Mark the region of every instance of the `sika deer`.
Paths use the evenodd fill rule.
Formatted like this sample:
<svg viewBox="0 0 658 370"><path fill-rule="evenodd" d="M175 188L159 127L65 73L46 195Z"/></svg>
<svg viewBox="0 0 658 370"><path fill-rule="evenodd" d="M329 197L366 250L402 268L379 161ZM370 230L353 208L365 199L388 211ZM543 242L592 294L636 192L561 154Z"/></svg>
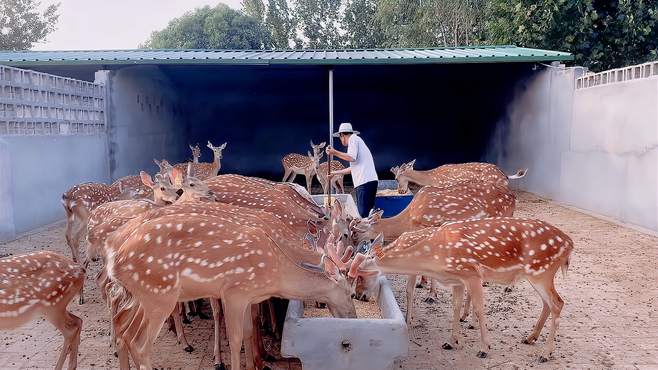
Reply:
<svg viewBox="0 0 658 370"><path fill-rule="evenodd" d="M191 163L196 167L199 163L199 159L201 155L201 151L199 146L197 143L195 147L188 145L192 152L192 158L193 156L192 162L187 162L179 163L172 167L176 168L182 172L183 172L187 171L188 165Z"/></svg>
<svg viewBox="0 0 658 370"><path fill-rule="evenodd" d="M358 245L364 240L373 240L378 234L383 233L385 241L389 242L395 240L405 232L420 230L429 227L437 227L449 222L463 220L502 216L512 217L515 207L515 194L507 188L492 183L474 182L465 183L441 188L428 186L421 189L414 197L409 205L398 215L388 218L381 218L381 212L376 212L366 219L354 220L350 224L353 245ZM421 283L416 286L416 276L408 276L407 291L407 304L406 321L410 326L413 317L414 287L422 287L424 283L425 277L421 277ZM462 318L464 321L469 313L470 300L467 300ZM435 292L434 280L430 291Z"/></svg>
<svg viewBox="0 0 658 370"><path fill-rule="evenodd" d="M313 162L314 167L316 176L322 187L324 194L328 194L329 189L327 185L327 162L319 163L320 157L311 155L309 151L307 155ZM344 193L343 179L344 175L339 175L341 176L336 176L331 179L331 185L334 193ZM344 169L344 167L339 161L333 160L331 162L331 173Z"/></svg>
<svg viewBox="0 0 658 370"><path fill-rule="evenodd" d="M355 310L350 296L351 288L337 269L314 252L275 243L267 232L268 224L260 222L259 227L245 226L243 222L232 222L224 217L188 213L161 217L147 222L132 232L107 265L107 272L113 282L112 292L113 306L117 308L113 320L120 348L129 350L133 361L142 369L152 369L150 357L152 346L165 318L178 301L207 297L222 299L231 351L231 364L233 368L239 368L241 341L245 340L247 360L251 359L251 344L252 328L250 320L244 321L250 305L274 296L296 299L318 298L327 301L331 312L338 317L356 317ZM122 361L122 369L127 368L127 363ZM259 224L257 218L251 219Z"/></svg>
<svg viewBox="0 0 658 370"><path fill-rule="evenodd" d="M509 186L509 179L520 179L526 175L528 169L520 170L515 174L510 176L505 175L499 168L492 164L486 163L472 163L452 164L444 165L428 171L418 171L413 169L415 160L412 161L392 168L391 171L398 182L398 193L405 194L408 190L408 182L415 183L422 186L437 186L442 187L457 184L466 181L473 181L492 182L502 186Z"/></svg>
<svg viewBox="0 0 658 370"><path fill-rule="evenodd" d="M68 311L67 307L76 294L81 291L84 279L84 270L71 260L57 253L48 251L39 251L0 259L0 329L15 329L31 321L36 317L42 316L63 334L64 342L60 355L55 366L55 370L61 370L68 356L68 370L77 369L77 360L82 320Z"/></svg>
<svg viewBox="0 0 658 370"><path fill-rule="evenodd" d="M97 183L87 183L76 185L71 188L62 195L61 201L67 215L66 239L67 243L71 249L73 260L79 263L79 245L80 241L84 236L91 211L102 204L110 201L135 198L135 191L124 191L120 182L109 186L105 184Z"/></svg>
<svg viewBox="0 0 658 370"><path fill-rule="evenodd" d="M291 153L284 156L282 160L282 164L284 169L284 174L282 182L293 182L296 176L300 174L305 175L307 190L310 194L313 176L315 175L315 168L311 159L303 155L295 153ZM322 156L322 150L326 144L325 142L316 145L311 141L310 143L313 150L313 155L319 158Z"/></svg>
<svg viewBox="0 0 658 370"><path fill-rule="evenodd" d="M566 274L574 244L566 234L548 223L538 220L505 217L453 222L437 228L429 228L406 233L385 248L381 250L381 236L372 249L377 256L367 258L362 254L355 257L350 270L350 277L356 277L360 269L371 287L374 282L371 277L377 272L411 274L427 274L437 279L444 285L453 287L453 326L451 338L442 346L445 350L461 345L459 330L460 309L465 286L471 294L475 313L478 319L481 333L481 343L478 357L486 357L490 344L485 322L482 281L490 281L505 284L511 284L521 279L527 280L538 293L543 302L542 312L532 332L523 342L531 344L536 341L550 313L552 320L546 347L539 359L543 363L552 355L555 346L554 342L560 315L564 303L554 287L554 276L559 268Z"/></svg>
<svg viewBox="0 0 658 370"><path fill-rule="evenodd" d="M227 145L226 142L218 147L213 146L209 140L207 146L214 152L214 157L213 162L209 163L200 163L192 165L192 171L191 175L199 179L204 180L217 175L221 168L221 160L224 156L222 154Z"/></svg>

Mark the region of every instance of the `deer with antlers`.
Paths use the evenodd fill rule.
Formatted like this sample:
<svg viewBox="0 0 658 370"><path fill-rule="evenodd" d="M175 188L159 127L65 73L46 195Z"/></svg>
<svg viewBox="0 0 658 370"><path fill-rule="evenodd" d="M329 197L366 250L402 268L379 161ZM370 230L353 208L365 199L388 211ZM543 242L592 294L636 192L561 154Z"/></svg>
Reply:
<svg viewBox="0 0 658 370"><path fill-rule="evenodd" d="M382 212L375 212L366 219L351 220L350 225L351 236L353 244L358 245L364 240L371 240L383 233L385 242L392 242L405 232L415 231L430 227L437 227L449 222L462 220L504 216L512 217L515 209L516 197L510 189L493 183L473 182L464 182L459 184L440 188L429 186L423 187L414 197L408 206L398 215L388 218L381 218ZM416 275L408 277L407 292L407 304L406 321L410 326L413 315L413 300ZM469 311L470 302L467 298L463 319L465 320ZM431 291L435 293L435 285L433 281ZM420 287L424 284L424 275L421 280Z"/></svg>
<svg viewBox="0 0 658 370"><path fill-rule="evenodd" d="M284 169L284 174L282 182L293 182L296 176L301 174L305 176L307 191L311 193L312 180L315 174L315 168L313 162L313 160L306 156L296 153L291 153L284 156L282 160L282 164ZM313 156L320 158L322 155L322 150L326 145L325 141L317 145L310 141L313 152Z"/></svg>
<svg viewBox="0 0 658 370"><path fill-rule="evenodd" d="M195 167L199 165L199 159L201 155L201 151L199 146L197 143L195 147L188 145L192 152L192 162L185 162L176 164L172 167L179 169L178 170L183 172L187 171L188 165L188 164L193 163L191 164ZM220 170L218 169L217 173Z"/></svg>
<svg viewBox="0 0 658 370"><path fill-rule="evenodd" d="M38 316L43 317L62 333L65 342L55 366L55 370L61 370L68 356L68 369L73 370L77 368L77 360L82 320L68 311L67 307L74 297L81 290L84 279L84 270L70 259L54 252L42 251L8 257L0 259L0 329L15 329L31 321Z"/></svg>
<svg viewBox="0 0 658 370"><path fill-rule="evenodd" d="M242 338L249 345L252 334L251 320L244 320L250 304L259 302L272 296L300 299L317 298L327 302L333 314L340 317L355 317L355 310L350 297L351 287L336 268L315 252L290 245L277 237L278 233L269 227L280 221L263 222L260 218L241 211L235 213L223 212L221 216L200 214L193 212L165 216L147 221L136 230L126 229L128 236L106 266L113 283L111 290L118 309L113 319L120 348L127 348L139 368L152 369L150 357L151 348L165 318L178 301L207 297L222 299L231 350L231 363L234 369L239 367ZM247 345L247 358L251 358L251 346ZM273 217L263 213L261 217Z"/></svg>
<svg viewBox="0 0 658 370"><path fill-rule="evenodd" d="M137 194L134 189L124 190L120 181L111 185L99 183L86 183L73 186L62 195L61 201L66 213L66 221L67 223L65 236L72 253L73 260L79 263L79 247L80 241L85 235L90 214L93 210L102 204L111 201L137 198Z"/></svg>
<svg viewBox="0 0 658 370"><path fill-rule="evenodd" d="M492 164L475 162L469 163L443 165L431 170L423 171L414 170L415 159L412 161L392 168L391 171L394 175L398 183L398 192L405 195L408 191L408 185L410 182L423 186L448 186L464 182L475 181L492 182L502 186L508 186L511 179L519 179L524 177L528 169L520 170L515 174L509 176L505 174L496 166Z"/></svg>
<svg viewBox="0 0 658 370"><path fill-rule="evenodd" d="M480 328L480 349L477 355L481 358L486 357L490 346L484 313L483 281L512 284L521 279L527 280L538 293L543 302L542 312L531 334L523 342L531 345L536 341L549 315L552 319L546 347L539 359L541 363L547 361L554 351L556 334L560 315L564 302L555 289L554 276L559 269L566 273L573 248L573 241L558 228L540 220L503 217L452 222L440 227L424 229L406 233L385 248L381 248L383 237L378 237L372 247L373 255L358 254L352 262L349 274L353 278L360 274L366 278L370 287L374 282L372 278L379 272L410 274L427 274L438 280L442 285L453 287L453 316L452 335L442 348L451 349L462 345L459 330L460 311L465 287L471 295L474 309Z"/></svg>

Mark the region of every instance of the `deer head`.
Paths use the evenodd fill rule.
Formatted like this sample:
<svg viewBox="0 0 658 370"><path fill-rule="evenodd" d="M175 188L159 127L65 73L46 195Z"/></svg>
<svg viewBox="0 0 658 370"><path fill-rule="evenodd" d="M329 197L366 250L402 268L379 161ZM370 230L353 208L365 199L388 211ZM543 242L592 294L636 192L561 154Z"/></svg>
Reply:
<svg viewBox="0 0 658 370"><path fill-rule="evenodd" d="M142 183L153 191L154 202L157 204L162 205L162 204L166 205L174 203L178 199L178 195L175 188L171 185L170 181L160 174L155 174L155 181L153 181L150 175L144 171L140 171L140 176Z"/></svg>
<svg viewBox="0 0 658 370"><path fill-rule="evenodd" d="M213 145L209 140L206 146L212 150L216 159L222 159L222 152L225 148L227 146L227 142L224 143L218 147L213 146Z"/></svg>
<svg viewBox="0 0 658 370"><path fill-rule="evenodd" d="M349 230L350 238L351 242L355 245L359 245L362 241L370 241L376 238L379 234L374 231L374 225L380 221L383 214L383 210L379 209L378 210L371 212L370 216L360 219L354 219L349 222Z"/></svg>
<svg viewBox="0 0 658 370"><path fill-rule="evenodd" d="M310 144L313 150L313 154L319 157L320 159L322 156L322 149L325 147L326 143L324 142L319 143L321 144L316 145L314 144L312 140L311 139Z"/></svg>
<svg viewBox="0 0 658 370"><path fill-rule="evenodd" d="M215 194L213 193L205 182L195 177L191 176L187 176L184 180L181 181L181 185L180 190L183 191L179 201L198 200L212 201L213 203L216 199Z"/></svg>
<svg viewBox="0 0 658 370"><path fill-rule="evenodd" d="M402 165L391 168L391 172L395 175L395 179L397 180L398 184L398 193L402 194L406 194L408 191L408 180L409 180L407 176L405 176L408 171L412 170L416 160L415 159L407 163L402 164Z"/></svg>
<svg viewBox="0 0 658 370"><path fill-rule="evenodd" d="M349 263L348 279L354 287L354 294L357 299L366 301L377 296L378 292L377 286L377 281L380 274L380 271L376 264L376 259L381 258L384 239L383 234L379 234L368 246L366 251L357 253Z"/></svg>
<svg viewBox="0 0 658 370"><path fill-rule="evenodd" d="M198 163L198 159L200 158L201 154L201 150L198 143L194 146L188 145L192 152L193 160L194 163Z"/></svg>

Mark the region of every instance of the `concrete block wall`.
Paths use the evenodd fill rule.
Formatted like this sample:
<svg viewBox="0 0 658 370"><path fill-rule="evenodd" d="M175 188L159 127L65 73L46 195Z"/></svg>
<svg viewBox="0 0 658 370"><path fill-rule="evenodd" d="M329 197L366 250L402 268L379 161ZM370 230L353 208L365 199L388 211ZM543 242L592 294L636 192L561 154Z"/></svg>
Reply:
<svg viewBox="0 0 658 370"><path fill-rule="evenodd" d="M514 101L509 105L507 114L500 122L488 150L488 160L496 162L506 169L530 167L526 178L516 183L519 188L589 211L652 230L658 230L658 76L591 87L576 89L576 81L585 71L581 68L558 69L549 68L536 76L519 84Z"/></svg>
<svg viewBox="0 0 658 370"><path fill-rule="evenodd" d="M110 175L113 180L123 176L137 174L141 169L153 173L157 168L153 162L153 158L161 159L165 158L171 162L183 161L191 156L188 146L188 136L187 113L179 92L173 82L156 66L135 66L105 73L105 78L109 93L107 107L109 125L108 129L110 169Z"/></svg>
<svg viewBox="0 0 658 370"><path fill-rule="evenodd" d="M60 202L61 194L74 184L88 181L105 182L109 181L107 137L105 133L105 91L103 85L22 69L0 66L0 241L14 239L17 235L62 219L65 215Z"/></svg>

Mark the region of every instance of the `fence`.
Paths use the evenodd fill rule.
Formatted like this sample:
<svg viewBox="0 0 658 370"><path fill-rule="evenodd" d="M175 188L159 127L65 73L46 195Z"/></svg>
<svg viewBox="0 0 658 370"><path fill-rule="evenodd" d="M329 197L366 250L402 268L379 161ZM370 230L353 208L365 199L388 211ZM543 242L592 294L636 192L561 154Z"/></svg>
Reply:
<svg viewBox="0 0 658 370"><path fill-rule="evenodd" d="M615 83L632 80L647 78L654 76L658 76L658 61L656 61L638 65L615 69L610 70L598 73L588 73L581 77L577 78L576 83L576 89L580 89Z"/></svg>
<svg viewBox="0 0 658 370"><path fill-rule="evenodd" d="M0 66L0 136L74 135L87 135L105 132L106 93L104 85L27 70L4 66Z"/></svg>

